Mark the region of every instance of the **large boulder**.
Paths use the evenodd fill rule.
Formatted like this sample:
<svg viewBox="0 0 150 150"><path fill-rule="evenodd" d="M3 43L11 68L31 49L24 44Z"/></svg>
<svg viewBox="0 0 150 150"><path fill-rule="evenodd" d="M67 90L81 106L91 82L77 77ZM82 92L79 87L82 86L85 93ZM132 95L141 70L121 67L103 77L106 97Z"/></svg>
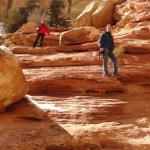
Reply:
<svg viewBox="0 0 150 150"><path fill-rule="evenodd" d="M60 44L65 45L70 45L79 44L83 43L90 42L98 40L100 33L100 31L94 27L90 27L90 26L88 27L84 27L78 28L68 31L64 32L60 34Z"/></svg>
<svg viewBox="0 0 150 150"><path fill-rule="evenodd" d="M80 15L76 18L76 22L78 27L89 26L87 25L93 26L98 28L103 27L108 24L111 23L112 23L113 14L114 8L114 6L120 3L125 0L96 0L92 2L88 5L87 5Z"/></svg>
<svg viewBox="0 0 150 150"><path fill-rule="evenodd" d="M100 1L98 0L94 1L93 1L88 5L86 7L82 12L76 19L76 22L78 27L89 26L93 25L92 18L92 13L97 9L97 5L99 5Z"/></svg>
<svg viewBox="0 0 150 150"><path fill-rule="evenodd" d="M0 47L0 112L4 111L6 107L12 104L21 100L27 92L28 87L21 69L20 64L17 58L11 53L10 53L8 49L3 47Z"/></svg>
<svg viewBox="0 0 150 150"><path fill-rule="evenodd" d="M112 23L113 9L113 5L112 1L106 0L108 1L101 1L98 7L92 15L93 24L94 26L100 28L98 27L103 27L107 24L108 24Z"/></svg>

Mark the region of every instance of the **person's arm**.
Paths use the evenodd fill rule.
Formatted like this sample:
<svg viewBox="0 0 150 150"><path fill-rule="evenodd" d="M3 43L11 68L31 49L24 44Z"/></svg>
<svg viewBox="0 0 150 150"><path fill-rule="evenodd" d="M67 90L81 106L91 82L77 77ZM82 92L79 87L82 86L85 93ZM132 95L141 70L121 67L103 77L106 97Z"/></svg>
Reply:
<svg viewBox="0 0 150 150"><path fill-rule="evenodd" d="M104 49L105 45L105 33L103 33L98 42L100 49L101 53Z"/></svg>
<svg viewBox="0 0 150 150"><path fill-rule="evenodd" d="M50 34L50 32L48 26L47 28L47 24L45 27L46 27L46 31L49 36Z"/></svg>
<svg viewBox="0 0 150 150"><path fill-rule="evenodd" d="M36 29L36 31L34 32L38 33L39 32L41 28L41 23Z"/></svg>
<svg viewBox="0 0 150 150"><path fill-rule="evenodd" d="M113 46L113 51L115 47L115 45L114 36L112 34Z"/></svg>

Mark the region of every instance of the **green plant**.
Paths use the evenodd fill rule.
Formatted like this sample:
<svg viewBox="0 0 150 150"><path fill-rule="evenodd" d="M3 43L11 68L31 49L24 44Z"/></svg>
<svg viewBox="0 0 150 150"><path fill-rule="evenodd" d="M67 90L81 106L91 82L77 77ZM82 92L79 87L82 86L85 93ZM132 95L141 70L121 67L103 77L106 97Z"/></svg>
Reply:
<svg viewBox="0 0 150 150"><path fill-rule="evenodd" d="M24 23L27 23L29 15L31 14L29 13L32 13L34 9L38 7L38 1L40 0L28 0L28 1L26 5L26 6L18 8L19 9L14 8L14 9L9 10L8 16L5 20L4 23L5 21L5 27L7 32L14 32L20 28Z"/></svg>
<svg viewBox="0 0 150 150"><path fill-rule="evenodd" d="M65 27L69 25L67 22L67 20L63 15L64 6L64 2L61 0L52 0L49 7L48 7L46 15L47 13L48 17L48 24L51 26L57 27L60 26L65 26Z"/></svg>
<svg viewBox="0 0 150 150"><path fill-rule="evenodd" d="M39 7L39 0L28 0L26 4L26 9L28 12L28 16L30 12L31 14L35 9Z"/></svg>
<svg viewBox="0 0 150 150"><path fill-rule="evenodd" d="M13 10L9 11L8 17L5 22L6 31L9 32L14 32L19 28L25 23L27 22L28 12L27 12L25 7L21 7L17 9L11 9Z"/></svg>
<svg viewBox="0 0 150 150"><path fill-rule="evenodd" d="M114 53L118 58L124 51L124 49L122 45L120 45L116 47L115 46Z"/></svg>

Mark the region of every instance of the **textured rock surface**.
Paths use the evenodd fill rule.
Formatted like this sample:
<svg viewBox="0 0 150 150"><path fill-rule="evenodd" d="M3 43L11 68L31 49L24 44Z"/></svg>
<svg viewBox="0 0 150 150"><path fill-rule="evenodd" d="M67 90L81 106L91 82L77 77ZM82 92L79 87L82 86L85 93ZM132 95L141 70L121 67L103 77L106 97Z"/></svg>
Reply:
<svg viewBox="0 0 150 150"><path fill-rule="evenodd" d="M98 0L94 0L96 1L93 1L88 5L86 7L80 15L76 18L76 23L78 24L75 24L79 27L87 26L91 26L93 24L92 17L92 13L96 10L97 6L98 4L99 6L100 1Z"/></svg>
<svg viewBox="0 0 150 150"><path fill-rule="evenodd" d="M22 34L28 34L33 33L37 30L35 29L39 26L35 23L33 22L28 22L28 23L23 25L17 32L18 32Z"/></svg>
<svg viewBox="0 0 150 150"><path fill-rule="evenodd" d="M116 21L126 22L124 23L129 22L139 22L143 21L148 20L150 19L149 4L149 0L139 0L131 1L127 0L126 2L122 4L117 6L116 8L115 17L118 20Z"/></svg>
<svg viewBox="0 0 150 150"><path fill-rule="evenodd" d="M35 41L37 35L35 33L33 34L34 33L30 34L22 34L18 32L19 33L12 34L8 34L4 37L1 37L0 40L1 43L7 46L19 45L26 46L32 46L34 41ZM57 33L57 35L54 35L52 31L50 36L48 36L46 35L44 39L44 45L58 45L59 41L59 34L61 33Z"/></svg>
<svg viewBox="0 0 150 150"><path fill-rule="evenodd" d="M135 1L127 1L117 6L115 12L114 16L117 21L116 27L114 32L115 32L116 43L124 45L124 48L126 53L135 54L141 54L146 53L144 54L149 54L150 46L150 24L149 20L150 14L149 7L150 9L149 1L145 0L139 0Z"/></svg>
<svg viewBox="0 0 150 150"><path fill-rule="evenodd" d="M117 80L115 78L107 79L106 77L106 79L101 76L99 72L99 68L94 66L88 67L82 66L84 67L77 67L57 68L43 68L28 70L23 70L26 75L27 81L29 82L30 88L30 93L37 95L40 94L44 93L46 94L73 93L85 94L88 93L98 93L100 94L117 92L121 92L125 91L125 89L121 83Z"/></svg>
<svg viewBox="0 0 150 150"><path fill-rule="evenodd" d="M0 142L1 150L21 150L26 149L30 150L37 149L35 150L55 149L60 149L64 148L65 149L69 149L72 147L74 139L73 138L69 133L58 124L54 121L47 117L46 113L32 100L27 99L29 98L25 98L20 102L16 104L15 104L7 109L7 112L0 115L1 122L0 123L0 129L1 127L0 134L3 136L0 138Z"/></svg>
<svg viewBox="0 0 150 150"><path fill-rule="evenodd" d="M77 28L70 31L68 31L61 33L60 38L60 44L65 45L81 44L82 43L90 42L98 40L98 39L100 32L99 30L93 27L84 27L80 28Z"/></svg>
<svg viewBox="0 0 150 150"><path fill-rule="evenodd" d="M92 17L93 25L98 28L103 27L108 24L111 23L112 23L113 9L113 5L112 1L108 0L106 1L101 1L98 6L98 7L92 15Z"/></svg>
<svg viewBox="0 0 150 150"><path fill-rule="evenodd" d="M144 39L149 39L150 37L150 27L149 29L150 24L149 20L150 18L150 14L149 10L150 6L149 5L149 1L145 0L139 0L135 1L127 1L122 4L117 6L115 11L114 18L118 21L117 24L117 31L122 32L121 34L125 36L128 32L128 36L131 38L135 38L135 39L139 38Z"/></svg>
<svg viewBox="0 0 150 150"><path fill-rule="evenodd" d="M94 0L96 1L92 1L90 4L89 3L86 7L82 12L76 19L76 24L78 27L89 26L93 26L98 28L103 27L108 24L111 23L112 23L113 19L113 14L114 6L117 4L121 3L124 0Z"/></svg>
<svg viewBox="0 0 150 150"><path fill-rule="evenodd" d="M35 35L20 35L20 37L29 36L31 40L23 45L23 40L19 39L17 43L12 48L12 52L19 58L26 78L30 88L29 91L34 101L30 101L31 105L26 99L12 106L7 109L7 113L0 115L1 122L0 123L1 133L0 144L2 150L21 150L26 149L27 144L29 150L79 150L150 150L150 138L149 133L150 123L150 111L149 107L150 103L150 64L149 60L150 54L149 20L131 21L122 17L126 14L120 12L128 10L129 0L121 5L117 5L116 14L119 20L113 32L116 45L121 45L124 49L124 53L119 55L119 69L120 75L116 77L112 76L108 78L102 77L102 64L99 58L97 41L87 43L87 37L79 43L72 42L72 35L67 40L76 45L58 45L60 32L53 31L53 38L48 37L47 43L47 47L37 48L34 49L29 46ZM146 0L135 0L131 3L137 7L139 3L138 11L143 12L139 17L143 14L147 15L148 12L144 13L148 6ZM58 39L56 43L52 45L54 38ZM49 118L45 118L45 111ZM109 68L111 74L111 64ZM36 106L33 102L37 102ZM11 141L8 143L5 141Z"/></svg>
<svg viewBox="0 0 150 150"><path fill-rule="evenodd" d="M15 103L16 102L21 100L27 92L27 84L26 82L20 66L18 59L7 49L3 47L0 47L0 59L1 63L0 68L0 88L0 111L4 111L5 108L11 104Z"/></svg>

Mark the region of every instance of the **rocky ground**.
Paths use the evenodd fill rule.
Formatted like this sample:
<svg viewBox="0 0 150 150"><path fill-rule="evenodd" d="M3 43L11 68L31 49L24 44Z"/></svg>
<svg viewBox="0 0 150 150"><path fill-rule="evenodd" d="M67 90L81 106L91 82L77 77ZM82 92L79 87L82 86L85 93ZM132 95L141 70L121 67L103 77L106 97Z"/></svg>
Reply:
<svg viewBox="0 0 150 150"><path fill-rule="evenodd" d="M59 37L62 31L54 31L50 37L46 37L45 46L41 48L32 48L31 46L35 36L32 34L16 34L10 37L12 43L11 48L12 52L19 58L24 74L29 85L29 96L20 102L9 107L6 111L0 115L0 132L1 136L0 141L0 150L60 150L150 150L150 111L149 107L150 103L150 63L149 59L150 55L150 32L148 16L143 19L143 12L137 12L139 16L138 23L133 21L131 16L131 23L127 24L124 20L128 19L124 17L118 21L114 31L115 41L116 45L122 45L125 51L119 55L119 71L120 75L116 77L102 77L102 58L99 57L97 41L91 42L85 35L86 42L79 44L63 45L59 45ZM147 11L143 1L139 1L134 3L135 8L142 6L144 12ZM120 16L125 6L127 2L117 7L116 15ZM82 39L84 35L77 37ZM130 18L130 11L127 16ZM71 40L71 42L77 42Z"/></svg>

